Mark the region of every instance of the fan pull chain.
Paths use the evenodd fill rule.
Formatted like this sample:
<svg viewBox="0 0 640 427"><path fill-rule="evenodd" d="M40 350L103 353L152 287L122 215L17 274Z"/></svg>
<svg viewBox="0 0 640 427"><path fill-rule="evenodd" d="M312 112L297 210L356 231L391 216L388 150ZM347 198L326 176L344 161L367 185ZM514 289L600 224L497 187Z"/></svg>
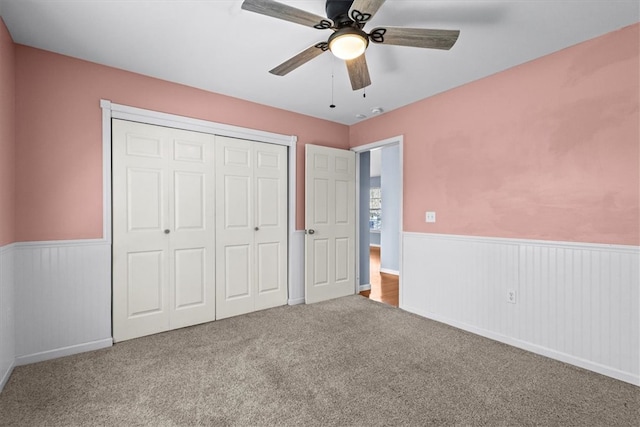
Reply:
<svg viewBox="0 0 640 427"><path fill-rule="evenodd" d="M363 98L366 98L366 88L367 87L363 88Z"/></svg>
<svg viewBox="0 0 640 427"><path fill-rule="evenodd" d="M334 103L334 78L333 61L332 63L331 84L331 101L330 108L332 108L332 109L336 107Z"/></svg>

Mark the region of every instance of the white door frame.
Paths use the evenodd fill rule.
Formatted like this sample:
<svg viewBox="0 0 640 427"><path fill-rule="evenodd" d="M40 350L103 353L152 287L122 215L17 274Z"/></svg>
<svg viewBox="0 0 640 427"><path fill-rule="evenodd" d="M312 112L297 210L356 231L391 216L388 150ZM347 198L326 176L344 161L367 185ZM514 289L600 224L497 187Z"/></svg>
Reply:
<svg viewBox="0 0 640 427"><path fill-rule="evenodd" d="M359 205L360 195L360 153L377 148L399 145L399 166L400 180L399 197L400 201L399 236L399 246L398 250L399 260L399 307L403 308L403 301L402 286L403 254L402 250L403 244L403 187L404 183L403 160L403 135L393 137L352 148L350 149L357 154L356 159L356 267L356 276L355 293L359 293L360 267L359 262L361 251L365 249L360 247L360 209Z"/></svg>
<svg viewBox="0 0 640 427"><path fill-rule="evenodd" d="M288 146L288 260L287 275L289 301L291 305L291 296L295 292L292 288L293 270L295 266L291 249L294 245L295 228L296 220L296 149L297 137L293 135L285 135L187 117L113 103L111 101L102 99L100 105L102 112L103 207L103 240L112 246L112 217L111 154L112 150L111 119L114 118L167 127L250 140L261 142ZM112 277L109 277L109 283L112 283Z"/></svg>

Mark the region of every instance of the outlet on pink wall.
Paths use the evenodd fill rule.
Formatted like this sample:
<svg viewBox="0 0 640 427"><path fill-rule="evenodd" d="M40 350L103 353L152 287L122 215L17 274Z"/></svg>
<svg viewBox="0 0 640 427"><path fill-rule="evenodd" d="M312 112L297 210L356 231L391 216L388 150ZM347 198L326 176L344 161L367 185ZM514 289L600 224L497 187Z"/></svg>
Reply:
<svg viewBox="0 0 640 427"><path fill-rule="evenodd" d="M416 103L351 127L350 144L355 146L397 135L404 134L404 231L634 245L640 244L640 189L639 56L640 24L631 26ZM427 224L424 220L426 211L437 211L437 224Z"/></svg>

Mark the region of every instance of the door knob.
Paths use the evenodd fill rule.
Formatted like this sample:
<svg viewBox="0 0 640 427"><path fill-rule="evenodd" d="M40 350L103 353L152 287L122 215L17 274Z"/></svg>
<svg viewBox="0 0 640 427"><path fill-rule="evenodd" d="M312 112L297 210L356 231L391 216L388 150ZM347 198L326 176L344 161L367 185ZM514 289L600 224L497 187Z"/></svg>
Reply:
<svg viewBox="0 0 640 427"><path fill-rule="evenodd" d="M314 234L315 232L315 230L311 229L309 229L308 232L308 234Z"/></svg>
<svg viewBox="0 0 640 427"><path fill-rule="evenodd" d="M165 234L169 234L170 232L170 230L169 229L165 229L164 232Z"/></svg>
<svg viewBox="0 0 640 427"><path fill-rule="evenodd" d="M256 226L254 229L255 231L259 231L259 227Z"/></svg>

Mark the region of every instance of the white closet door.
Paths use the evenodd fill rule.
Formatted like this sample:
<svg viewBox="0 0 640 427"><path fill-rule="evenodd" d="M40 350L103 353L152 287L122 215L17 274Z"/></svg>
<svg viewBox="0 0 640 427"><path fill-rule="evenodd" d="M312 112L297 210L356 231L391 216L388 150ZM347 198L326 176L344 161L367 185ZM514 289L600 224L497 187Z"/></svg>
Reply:
<svg viewBox="0 0 640 427"><path fill-rule="evenodd" d="M252 142L222 137L216 137L216 240L216 317L219 319L253 311L253 267L254 261L253 248L254 220L253 215Z"/></svg>
<svg viewBox="0 0 640 427"><path fill-rule="evenodd" d="M255 310L270 308L286 304L288 292L287 283L287 259L288 253L287 246L287 209L288 203L287 192L288 186L287 181L288 171L286 147L270 144L254 143L254 151L255 165L254 171L255 193L255 222L258 229L254 234L255 242L255 266L257 291L255 301Z"/></svg>
<svg viewBox="0 0 640 427"><path fill-rule="evenodd" d="M214 136L118 120L114 120L112 126L113 168L113 333L115 342L215 319L214 213L213 209L214 175L212 169Z"/></svg>
<svg viewBox="0 0 640 427"><path fill-rule="evenodd" d="M215 320L215 205L214 201L215 183L214 163L213 158L215 137L212 135L173 129L171 139L173 156L170 160L169 169L171 176L169 189L170 244L170 328L173 329Z"/></svg>
<svg viewBox="0 0 640 427"><path fill-rule="evenodd" d="M216 317L219 319L286 304L287 290L287 178L286 147L217 136L216 141L216 257Z"/></svg>
<svg viewBox="0 0 640 427"><path fill-rule="evenodd" d="M345 150L307 144L306 148L305 205L305 303L312 303L348 295L355 294L355 153Z"/></svg>

